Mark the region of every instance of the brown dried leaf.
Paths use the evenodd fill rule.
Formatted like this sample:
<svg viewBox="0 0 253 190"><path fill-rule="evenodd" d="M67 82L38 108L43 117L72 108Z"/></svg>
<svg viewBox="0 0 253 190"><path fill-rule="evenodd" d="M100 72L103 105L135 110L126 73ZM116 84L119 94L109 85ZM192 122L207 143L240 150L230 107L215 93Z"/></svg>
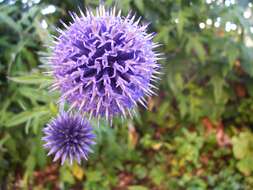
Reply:
<svg viewBox="0 0 253 190"><path fill-rule="evenodd" d="M224 127L222 123L223 122L219 122L218 126L217 127L216 133L216 137L218 145L222 147L226 146L230 146L231 144L231 140L227 134L226 135L224 131Z"/></svg>

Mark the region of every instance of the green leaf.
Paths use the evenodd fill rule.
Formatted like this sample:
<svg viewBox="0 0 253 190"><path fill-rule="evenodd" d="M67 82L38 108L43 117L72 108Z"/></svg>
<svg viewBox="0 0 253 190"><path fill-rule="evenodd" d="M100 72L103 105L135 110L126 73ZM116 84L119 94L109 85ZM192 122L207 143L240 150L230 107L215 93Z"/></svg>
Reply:
<svg viewBox="0 0 253 190"><path fill-rule="evenodd" d="M36 101L45 102L45 103L50 102L53 98L53 96L50 96L48 92L44 90L34 88L30 87L24 86L18 89L20 93L21 94L26 97L32 100L32 101Z"/></svg>
<svg viewBox="0 0 253 190"><path fill-rule="evenodd" d="M177 26L178 36L181 37L182 37L184 27L186 20L186 12L182 11L180 11L178 15L178 22Z"/></svg>
<svg viewBox="0 0 253 190"><path fill-rule="evenodd" d="M26 169L29 175L31 175L34 170L36 163L36 162L35 158L33 154L30 154L27 159L25 163L26 167Z"/></svg>
<svg viewBox="0 0 253 190"><path fill-rule="evenodd" d="M148 171L147 168L141 165L137 165L134 169L134 171L133 171L136 176L140 179L144 179L147 175Z"/></svg>
<svg viewBox="0 0 253 190"><path fill-rule="evenodd" d="M205 62L206 56L205 50L203 45L200 40L201 39L197 37L193 37L191 36L187 39L189 39L188 43L186 47L186 52L189 54L193 53L190 51L194 50L194 51L197 55L200 61L203 63Z"/></svg>
<svg viewBox="0 0 253 190"><path fill-rule="evenodd" d="M13 127L28 121L31 119L35 118L36 117L40 117L44 115L48 114L51 112L45 107L39 107L41 108L37 108L33 110L21 112L21 113L15 115L6 122L5 125L7 127Z"/></svg>
<svg viewBox="0 0 253 190"><path fill-rule="evenodd" d="M243 132L241 133L240 133L239 137L233 137L232 140L233 147L233 151L235 158L240 159L242 159L252 151L253 154L253 148L251 151L250 147L253 140L253 135L249 132Z"/></svg>
<svg viewBox="0 0 253 190"><path fill-rule="evenodd" d="M7 15L4 15L6 14L0 12L0 23L4 23L18 33L22 32L21 31L20 25L17 24L12 18Z"/></svg>
<svg viewBox="0 0 253 190"><path fill-rule="evenodd" d="M244 175L249 176L253 170L253 163L252 165L253 161L253 158L252 157L248 157L244 159L243 159L238 162L236 166L237 166L238 170L244 174Z"/></svg>
<svg viewBox="0 0 253 190"><path fill-rule="evenodd" d="M35 146L33 148L34 155L36 159L36 164L41 168L45 167L46 163L47 156L46 153L45 149L43 147L43 141L41 139L41 135L38 135L38 133L35 139L34 138Z"/></svg>
<svg viewBox="0 0 253 190"><path fill-rule="evenodd" d="M30 51L26 48L23 48L22 50L22 54L27 60L27 61L31 67L36 67L37 61L35 55Z"/></svg>
<svg viewBox="0 0 253 190"><path fill-rule="evenodd" d="M224 79L218 76L214 76L213 78L212 76L211 82L213 86L214 90L214 95L215 101L216 103L220 103L220 102L225 99L221 97L223 97L223 87L225 84L225 83Z"/></svg>
<svg viewBox="0 0 253 190"><path fill-rule="evenodd" d="M145 6L143 0L137 0L139 1L134 1L135 4L139 10L143 15L145 8Z"/></svg>
<svg viewBox="0 0 253 190"><path fill-rule="evenodd" d="M237 58L238 58L239 54L239 50L238 50L237 46L234 45L230 46L232 45L228 46L228 56L227 54L228 58L229 64L231 68L233 67L235 63Z"/></svg>
<svg viewBox="0 0 253 190"><path fill-rule="evenodd" d="M39 84L48 83L48 84L52 82L52 78L50 77L45 76L36 74L32 74L25 76L9 77L8 78L13 81L18 83L27 84Z"/></svg>
<svg viewBox="0 0 253 190"><path fill-rule="evenodd" d="M97 182L101 180L102 178L102 173L98 171L86 171L86 176L89 181Z"/></svg>
<svg viewBox="0 0 253 190"><path fill-rule="evenodd" d="M253 56L252 54L253 48L248 48L242 45L241 47L242 53L242 58L241 65L244 71L248 73L252 78L253 74Z"/></svg>
<svg viewBox="0 0 253 190"><path fill-rule="evenodd" d="M148 188L144 186L136 185L132 186L129 186L128 189L131 190L148 190Z"/></svg>
<svg viewBox="0 0 253 190"><path fill-rule="evenodd" d="M153 168L152 168L150 172L149 176L156 185L160 185L164 180L165 177L164 170L162 167L163 166L157 166Z"/></svg>
<svg viewBox="0 0 253 190"><path fill-rule="evenodd" d="M75 182L75 180L70 170L65 166L66 167L61 167L60 170L60 180L64 182L66 182L70 184L74 184Z"/></svg>
<svg viewBox="0 0 253 190"><path fill-rule="evenodd" d="M13 136L9 136L11 137L9 138L5 141L4 148L5 146L8 150L8 154L10 154L12 158L16 161L20 159L20 156L17 148L17 144L14 137Z"/></svg>
<svg viewBox="0 0 253 190"><path fill-rule="evenodd" d="M7 108L10 106L11 102L11 98L7 99L1 106L0 115L0 122L3 122L6 118L7 112Z"/></svg>

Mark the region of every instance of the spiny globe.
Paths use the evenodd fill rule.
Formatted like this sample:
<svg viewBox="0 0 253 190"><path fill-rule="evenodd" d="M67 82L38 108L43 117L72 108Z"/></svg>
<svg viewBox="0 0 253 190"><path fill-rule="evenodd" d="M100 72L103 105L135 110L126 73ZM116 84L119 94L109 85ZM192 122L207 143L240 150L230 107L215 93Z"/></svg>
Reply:
<svg viewBox="0 0 253 190"><path fill-rule="evenodd" d="M78 163L80 163L82 159L88 159L88 154L92 151L90 147L93 144L95 144L94 140L95 136L92 131L93 130L89 123L79 115L71 115L73 114L63 112L63 113L59 114L57 118L53 119L43 130L45 136L41 139L45 142L44 147L49 150L48 155L55 154L53 162L61 158L61 163L63 164L67 158L72 165L73 160L77 160Z"/></svg>
<svg viewBox="0 0 253 190"><path fill-rule="evenodd" d="M70 109L76 108L79 111L89 113L90 116L111 118L116 115L126 116L126 114L130 113L138 102L145 106L145 95L150 96L154 93L151 89L156 87L152 84L159 78L155 75L159 73L160 66L157 62L159 54L153 50L160 45L152 42L154 34L147 34L147 25L139 25L140 18L135 22L135 16L122 17L120 12L116 13L115 8L107 10L101 5L96 11L95 16L91 11L87 10L85 16L82 11L80 16L74 13L70 13L74 21L68 25L62 22L65 27L64 30L59 29L60 35L56 39L52 55L50 59L50 63L55 81L52 87L53 90L59 89L61 93L60 103L66 101L70 104Z"/></svg>

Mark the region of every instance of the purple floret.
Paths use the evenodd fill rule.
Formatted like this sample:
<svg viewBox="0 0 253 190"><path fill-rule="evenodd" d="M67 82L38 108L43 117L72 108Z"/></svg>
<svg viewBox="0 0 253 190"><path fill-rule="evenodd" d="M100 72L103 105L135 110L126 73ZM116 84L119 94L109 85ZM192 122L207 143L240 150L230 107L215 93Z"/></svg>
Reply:
<svg viewBox="0 0 253 190"><path fill-rule="evenodd" d="M154 74L158 74L159 66L157 62L159 54L154 52L154 48L159 45L151 41L155 34L147 34L146 29L148 25L139 25L140 18L135 22L135 16L128 15L125 19L120 13L116 13L115 9L107 10L101 5L94 16L89 10L85 16L82 12L80 17L75 14L71 14L73 21L69 26L63 23L65 30L59 29L60 35L56 40L50 63L55 80L55 82L52 87L60 90L62 95L59 102L67 101L70 105L71 109L75 107L79 111L89 113L90 116L111 118L115 115L121 115L126 116L127 112L131 114L131 111L138 102L145 106L145 95L150 96L154 93L151 88L155 88L152 83L158 78Z"/></svg>
<svg viewBox="0 0 253 190"><path fill-rule="evenodd" d="M45 136L41 139L45 142L44 147L49 150L48 155L55 154L53 162L61 158L61 164L63 164L67 158L72 165L73 160L77 160L78 164L83 159L88 160L88 154L92 151L90 147L93 144L95 144L94 140L95 136L92 130L93 130L89 123L79 115L72 115L65 113L60 113L58 117L52 120L43 130Z"/></svg>

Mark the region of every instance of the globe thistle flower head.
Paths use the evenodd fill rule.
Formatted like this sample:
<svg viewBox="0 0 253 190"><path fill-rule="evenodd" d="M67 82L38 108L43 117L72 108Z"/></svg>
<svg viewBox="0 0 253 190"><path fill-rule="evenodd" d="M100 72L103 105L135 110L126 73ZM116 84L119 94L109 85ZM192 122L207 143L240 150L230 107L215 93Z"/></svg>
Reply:
<svg viewBox="0 0 253 190"><path fill-rule="evenodd" d="M77 160L78 164L83 159L88 160L88 154L92 151L90 147L93 144L95 144L94 140L95 136L92 131L92 128L88 122L79 115L73 115L65 113L60 113L58 117L54 119L45 127L43 131L45 135L42 139L45 142L44 147L49 150L48 155L55 154L53 162L61 158L61 164L63 164L67 158L69 161L72 165L73 160Z"/></svg>
<svg viewBox="0 0 253 190"><path fill-rule="evenodd" d="M60 35L56 39L50 63L55 80L52 88L60 90L62 94L60 101L66 101L71 104L70 109L75 108L83 112L90 113L90 116L111 118L115 115L122 115L124 116L132 110L138 102L145 106L145 95L149 96L153 94L152 88L154 88L152 83L158 78L155 74L159 74L159 65L157 62L159 54L153 50L159 45L151 41L155 34L147 34L147 25L139 25L140 18L135 22L135 16L122 17L120 13L116 13L115 8L107 10L101 5L97 10L95 15L88 10L85 16L82 12L80 18L76 13L71 13L74 22L67 25L64 22L65 30L59 29Z"/></svg>

